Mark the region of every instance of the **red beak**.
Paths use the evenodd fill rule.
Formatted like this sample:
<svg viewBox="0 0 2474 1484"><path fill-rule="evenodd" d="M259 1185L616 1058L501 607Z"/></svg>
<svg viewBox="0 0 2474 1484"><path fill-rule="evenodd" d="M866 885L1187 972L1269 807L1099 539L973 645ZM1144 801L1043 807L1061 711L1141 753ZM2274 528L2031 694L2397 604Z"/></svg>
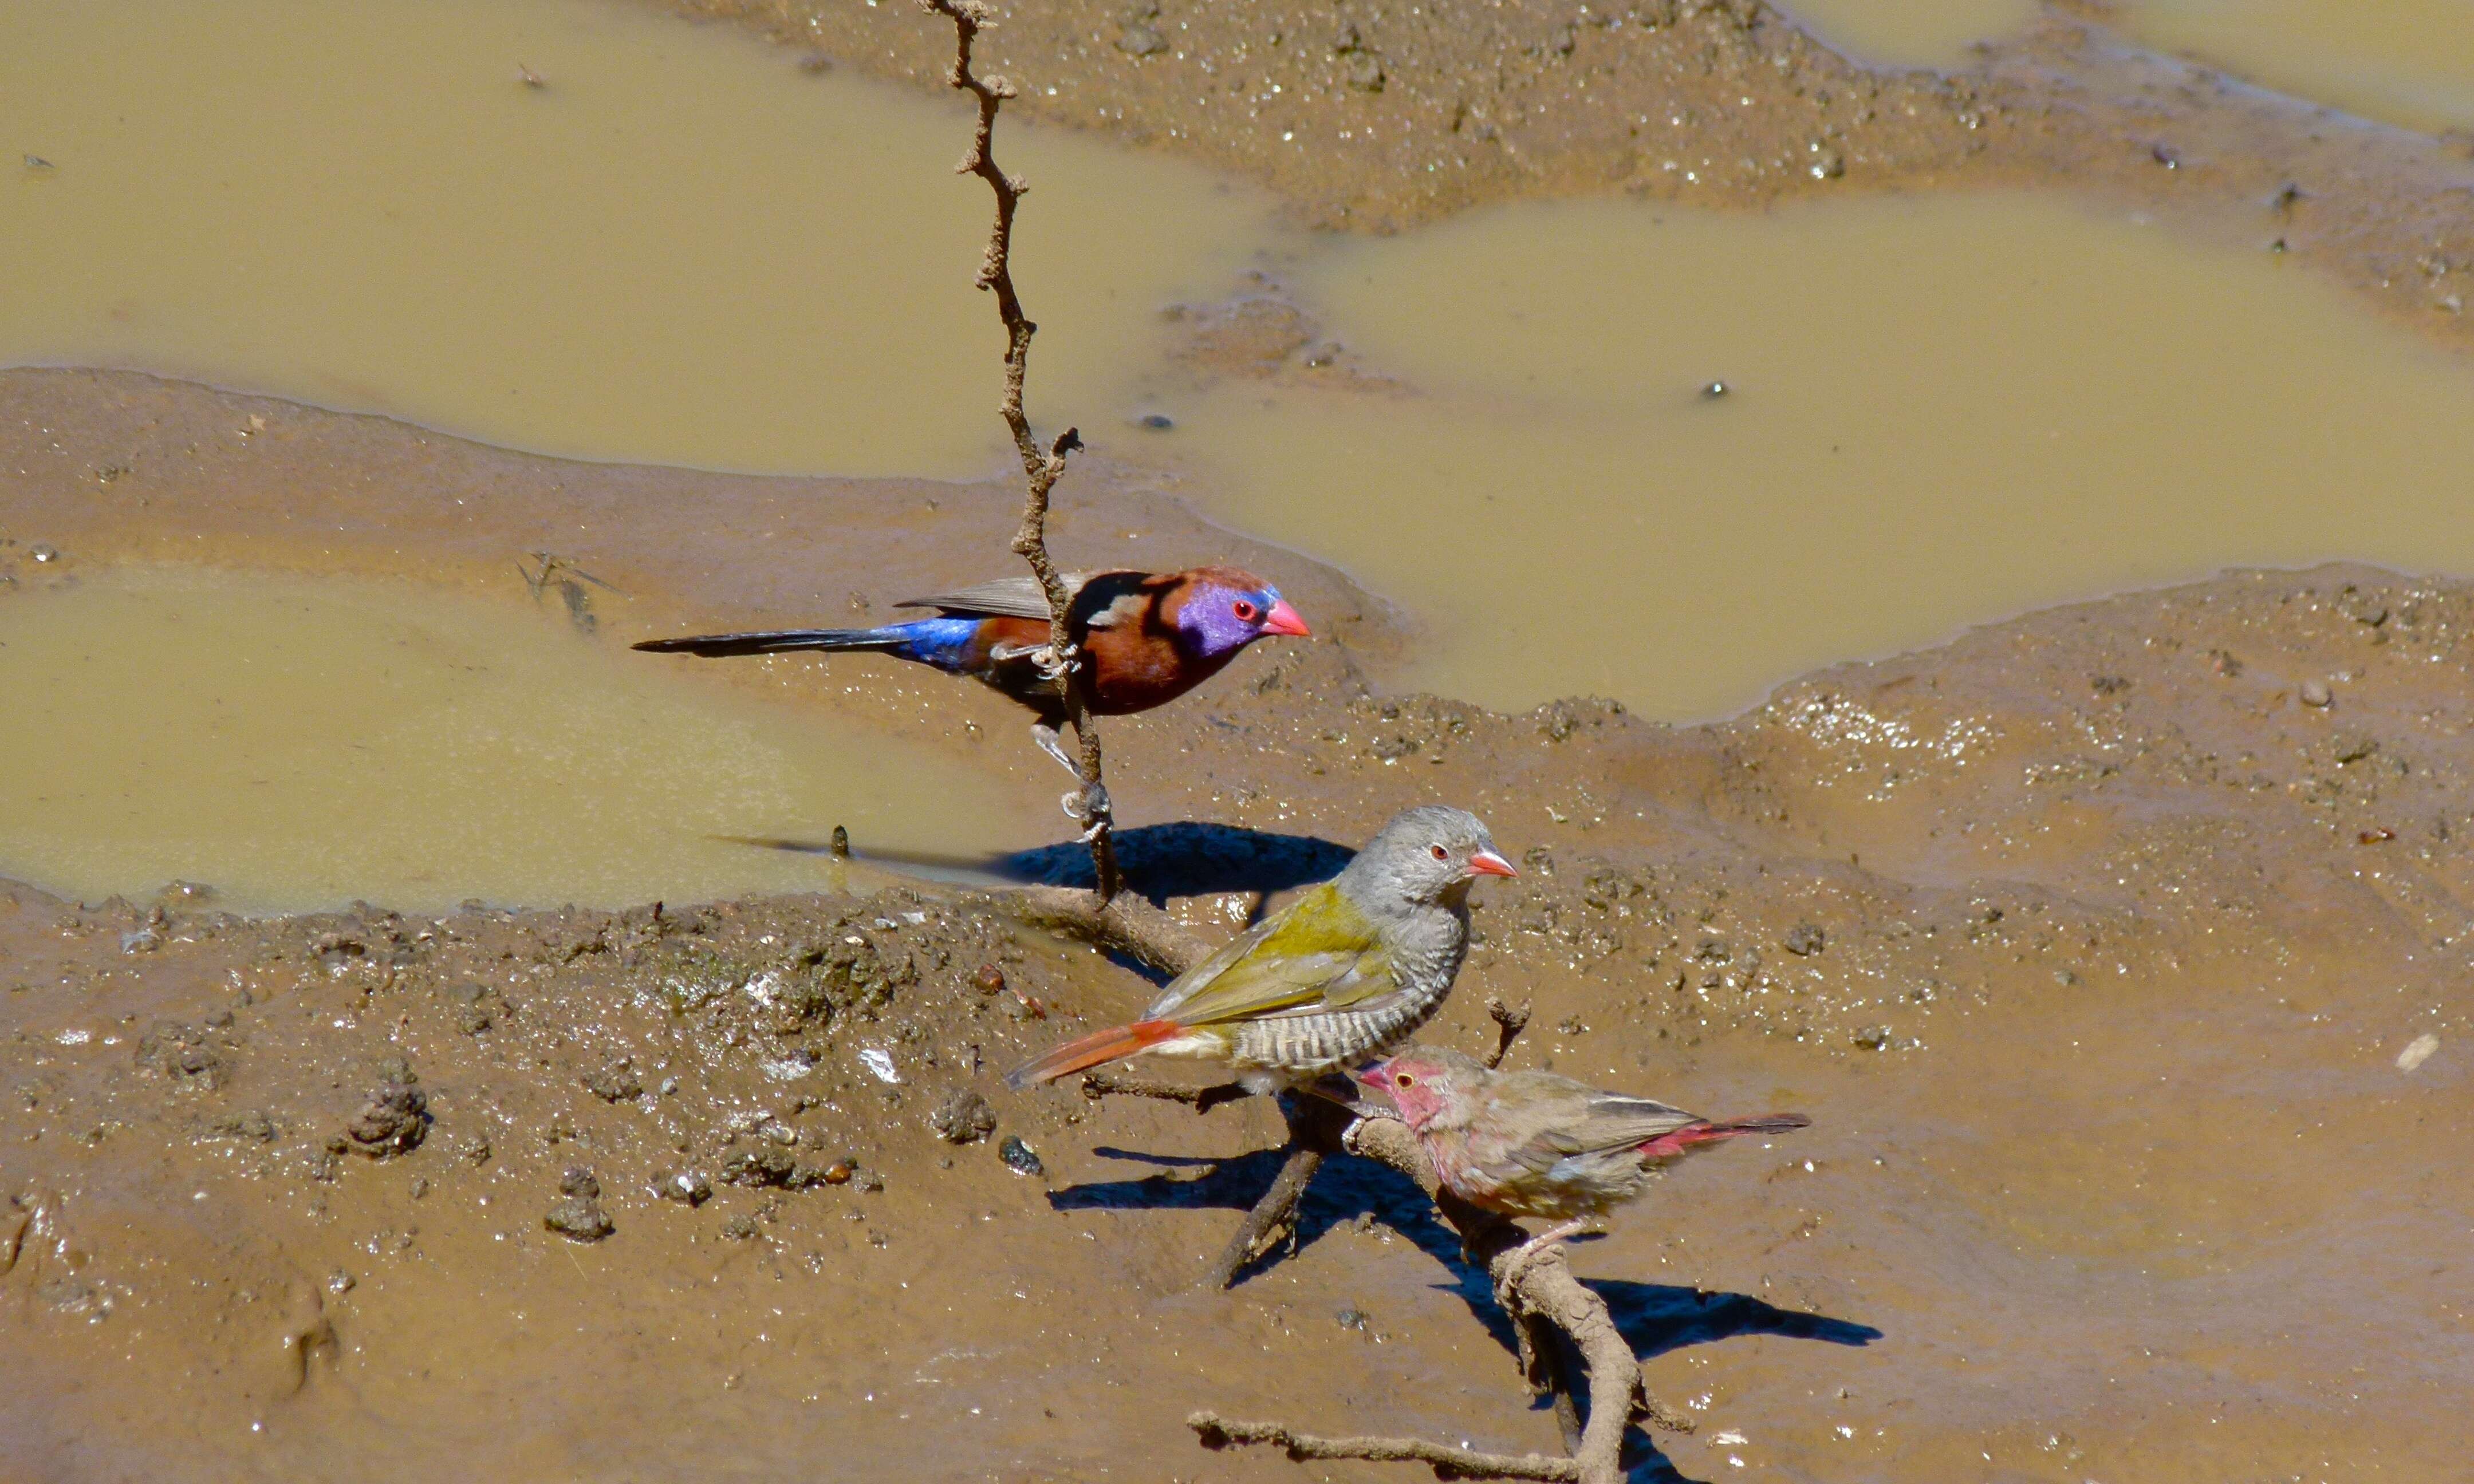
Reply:
<svg viewBox="0 0 2474 1484"><path fill-rule="evenodd" d="M1379 1091L1383 1087L1385 1063L1375 1063L1357 1068L1349 1074L1352 1079Z"/></svg>
<svg viewBox="0 0 2474 1484"><path fill-rule="evenodd" d="M1263 618L1263 629L1266 634L1306 637L1312 637L1312 632L1298 612L1283 598L1274 602Z"/></svg>
<svg viewBox="0 0 2474 1484"><path fill-rule="evenodd" d="M1470 856L1467 863L1469 871L1475 874L1504 877L1516 877L1519 874L1504 857L1492 850L1481 850Z"/></svg>

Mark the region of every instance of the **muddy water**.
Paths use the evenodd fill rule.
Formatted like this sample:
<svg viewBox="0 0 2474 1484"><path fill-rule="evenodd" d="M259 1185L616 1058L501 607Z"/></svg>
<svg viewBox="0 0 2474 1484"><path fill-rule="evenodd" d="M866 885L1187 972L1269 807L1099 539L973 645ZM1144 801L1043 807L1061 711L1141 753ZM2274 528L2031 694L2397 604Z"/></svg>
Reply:
<svg viewBox="0 0 2474 1484"><path fill-rule="evenodd" d="M1298 268L1299 291L1339 341L1412 390L1351 393L1296 378L1164 397L1180 424L1168 441L1211 470L1231 518L1330 558L1433 626L1412 682L1504 707L1592 691L1677 719L1730 710L1792 673L1842 658L1907 649L1974 622L2078 595L2201 574L2234 563L2289 564L2343 555L2425 569L2474 570L2474 530L2460 518L2474 438L2474 371L2353 309L2258 249L2203 251L2156 230L2049 199L1880 199L1738 216L1611 203L1502 209L1401 238L1337 245Z"/></svg>
<svg viewBox="0 0 2474 1484"><path fill-rule="evenodd" d="M501 444L553 452L728 468L962 475L994 463L988 371L999 344L987 301L968 289L989 211L985 188L950 173L967 139L965 115L921 94L824 72L733 27L700 26L594 0L428 0L418 6L330 6L303 0L75 6L0 2L0 116L7 120L0 221L16 285L0 304L0 363L129 366L407 419ZM1104 409L1159 301L1218 278L1260 230L1260 202L1195 171L1080 140L1009 130L1000 156L1035 181L1020 233L1023 289L1053 329L1039 340L1041 404Z"/></svg>
<svg viewBox="0 0 2474 1484"><path fill-rule="evenodd" d="M1880 65L1953 68L1969 61L1975 43L1998 39L2029 24L2040 9L2034 0L1796 0L1781 7L1792 21L1842 55Z"/></svg>
<svg viewBox="0 0 2474 1484"><path fill-rule="evenodd" d="M2114 18L2141 41L2225 67L2260 84L2413 131L2474 130L2474 6L2463 0L2135 0L2119 8Z"/></svg>
<svg viewBox="0 0 2474 1484"><path fill-rule="evenodd" d="M831 872L824 859L736 843L729 836L825 837L836 823L884 847L943 851L1019 847L1046 827L989 779L802 712L682 682L674 670L576 633L563 615L374 582L136 567L0 597L0 874L89 900L117 892L140 900L176 878L212 887L214 905L244 911L317 909L357 898L430 911L472 898L513 903L685 901L744 892L825 890Z"/></svg>

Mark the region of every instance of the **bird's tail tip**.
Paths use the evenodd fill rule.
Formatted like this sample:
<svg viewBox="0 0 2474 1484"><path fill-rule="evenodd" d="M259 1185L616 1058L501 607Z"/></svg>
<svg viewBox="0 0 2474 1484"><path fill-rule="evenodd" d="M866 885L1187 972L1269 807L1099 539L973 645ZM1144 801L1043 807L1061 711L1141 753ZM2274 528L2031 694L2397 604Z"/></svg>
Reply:
<svg viewBox="0 0 2474 1484"><path fill-rule="evenodd" d="M1063 1044L1007 1073L1003 1081L1014 1092L1128 1057L1176 1038L1184 1028L1172 1020L1143 1020L1096 1032Z"/></svg>

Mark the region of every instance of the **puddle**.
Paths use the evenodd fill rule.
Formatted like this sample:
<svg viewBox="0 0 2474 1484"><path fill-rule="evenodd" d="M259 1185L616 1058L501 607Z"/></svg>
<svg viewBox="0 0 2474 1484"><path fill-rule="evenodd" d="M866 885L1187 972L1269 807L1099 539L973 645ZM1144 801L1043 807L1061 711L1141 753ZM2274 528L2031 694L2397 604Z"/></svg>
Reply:
<svg viewBox="0 0 2474 1484"><path fill-rule="evenodd" d="M1426 395L1370 395L1233 383L1163 401L1179 426L1163 440L1212 469L1228 518L1331 558L1432 626L1412 683L1504 707L1593 691L1674 719L1728 712L1809 667L1923 645L1966 625L2058 601L2247 564L2300 564L2342 555L2423 570L2474 571L2463 472L2474 461L2474 373L2264 252L2209 251L2049 199L1872 199L1736 216L1604 203L1496 210L1401 238L1339 244L1298 268L1297 279L1336 338Z"/></svg>
<svg viewBox="0 0 2474 1484"><path fill-rule="evenodd" d="M1797 26L1845 56L1878 65L1954 69L1971 62L1974 43L2001 38L2024 28L2039 13L2038 0L1798 0L1779 7Z"/></svg>
<svg viewBox="0 0 2474 1484"><path fill-rule="evenodd" d="M2136 38L2160 49L2199 58L2263 85L2409 130L2431 132L2474 128L2474 4L2464 0L2130 0L2111 16Z"/></svg>
<svg viewBox="0 0 2474 1484"><path fill-rule="evenodd" d="M358 897L413 912L444 909L471 897L500 903L608 905L825 888L827 860L735 844L716 836L825 836L837 822L867 846L968 855L1051 837L1047 791L1015 800L998 782L791 706L691 685L535 610L386 583L135 567L0 600L0 874L86 900L117 893L141 900L175 878L214 886L213 905L248 912L327 908Z"/></svg>
<svg viewBox="0 0 2474 1484"><path fill-rule="evenodd" d="M419 5L333 5L315 0L77 5L0 0L0 231L16 291L0 297L0 363L125 366L408 419L503 445L578 456L751 470L971 475L1001 465L995 377L1002 340L988 301L970 288L990 209L985 187L951 173L967 141L967 113L909 90L802 69L800 56L725 25L698 25L598 0L424 0ZM1007 124L999 157L1034 183L1019 232L1018 277L1041 321L1035 408L1107 408L1161 302L1216 286L1266 227L1263 199L1170 161Z"/></svg>

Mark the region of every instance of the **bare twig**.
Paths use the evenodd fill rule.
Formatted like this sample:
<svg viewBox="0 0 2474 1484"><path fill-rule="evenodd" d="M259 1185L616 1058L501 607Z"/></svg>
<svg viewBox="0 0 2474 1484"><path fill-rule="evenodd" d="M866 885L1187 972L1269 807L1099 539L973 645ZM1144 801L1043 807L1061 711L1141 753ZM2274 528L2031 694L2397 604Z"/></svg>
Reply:
<svg viewBox="0 0 2474 1484"><path fill-rule="evenodd" d="M1094 1101L1112 1095L1135 1096L1187 1104L1202 1114L1225 1103L1254 1095L1241 1084L1231 1082L1198 1088L1156 1082L1121 1073L1094 1071L1083 1074L1081 1089L1085 1097Z"/></svg>
<svg viewBox="0 0 2474 1484"><path fill-rule="evenodd" d="M1032 926L1062 933L1128 955L1163 971L1174 974L1208 956L1211 946L1161 910L1130 893L1104 899L1078 889L1055 887L1030 887L957 898L957 904L981 907Z"/></svg>
<svg viewBox="0 0 2474 1484"><path fill-rule="evenodd" d="M1486 1007L1490 1017L1498 1028L1498 1043L1492 1054L1485 1060L1489 1068L1500 1068L1514 1042L1530 1021L1531 1006L1527 1001L1516 1009L1509 1007L1498 997L1490 995Z"/></svg>
<svg viewBox="0 0 2474 1484"><path fill-rule="evenodd" d="M946 76L949 85L975 98L978 119L971 151L957 170L984 179L995 197L995 213L977 284L994 294L1007 337L1005 391L1000 409L1027 473L1026 502L1011 549L1026 560L1046 593L1052 624L1046 660L1055 668L1066 713L1076 731L1097 892L1103 903L1115 898L1121 884L1103 777L1101 743L1083 688L1081 660L1071 631L1072 593L1046 550L1046 527L1051 491L1065 469L1067 455L1080 446L1078 431L1070 426L1043 447L1033 434L1023 407L1029 352L1037 325L1025 314L1009 271L1009 254L1014 218L1027 184L999 168L992 156L993 129L1003 101L1016 92L1005 77L978 78L970 68L977 33L993 22L989 9L978 0L922 0L927 10L951 19L958 38L955 60Z"/></svg>
<svg viewBox="0 0 2474 1484"><path fill-rule="evenodd" d="M1307 1188L1324 1160L1323 1151L1298 1140L1293 1132L1279 1174L1223 1250L1207 1280L1211 1287L1225 1289L1232 1285L1239 1272L1283 1241L1296 1238L1298 1209Z"/></svg>
<svg viewBox="0 0 2474 1484"><path fill-rule="evenodd" d="M1216 1449L1255 1443L1282 1448L1293 1461L1331 1460L1409 1461L1430 1464L1439 1478L1581 1481L1586 1478L1575 1460L1536 1454L1515 1455L1484 1453L1412 1438L1369 1436L1327 1438L1297 1432L1279 1424L1224 1419L1206 1410L1190 1414L1186 1422L1205 1447Z"/></svg>

